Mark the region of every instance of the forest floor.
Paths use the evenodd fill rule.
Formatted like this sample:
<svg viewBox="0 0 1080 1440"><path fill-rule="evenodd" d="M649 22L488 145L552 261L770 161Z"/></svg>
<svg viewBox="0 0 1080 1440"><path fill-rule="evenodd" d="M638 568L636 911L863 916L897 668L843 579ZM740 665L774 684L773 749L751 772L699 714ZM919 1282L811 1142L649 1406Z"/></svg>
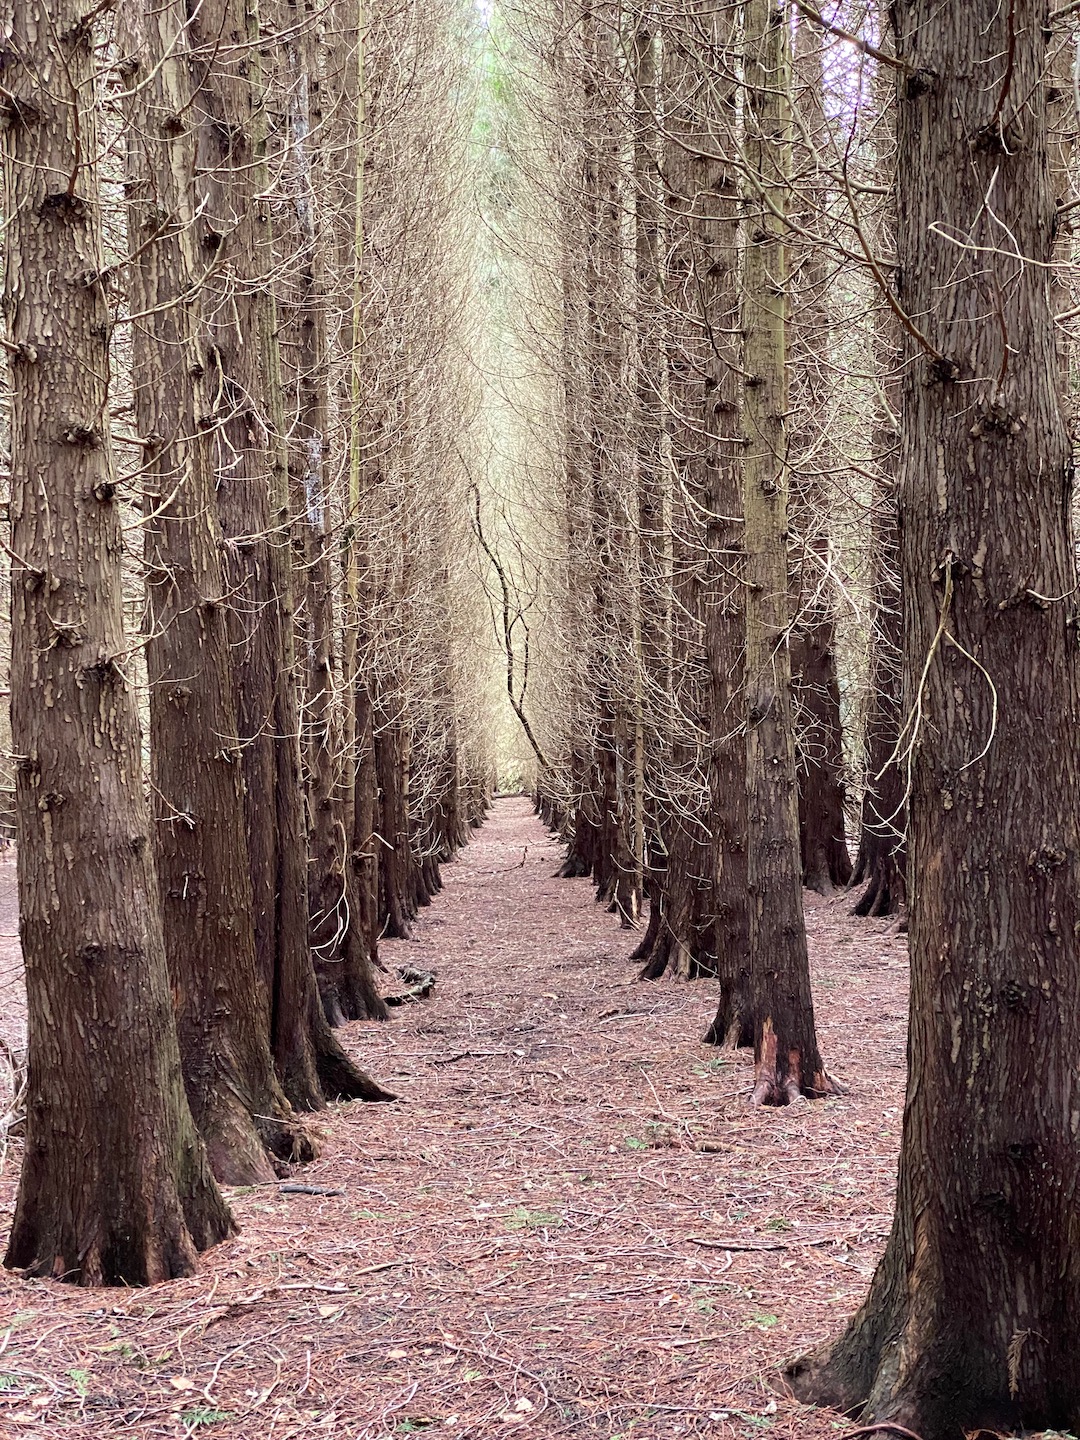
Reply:
<svg viewBox="0 0 1080 1440"><path fill-rule="evenodd" d="M506 799L444 874L446 886L407 941L384 944L385 961L437 969L434 997L398 1010L390 1024L353 1025L342 1035L363 1064L401 1097L395 1105L337 1105L318 1118L324 1156L295 1179L340 1195L283 1194L275 1184L229 1192L242 1233L206 1256L197 1277L148 1290L95 1292L0 1274L0 1437L326 1437L355 1440L422 1432L451 1437L529 1436L648 1440L679 1436L832 1438L852 1428L838 1416L797 1407L772 1387L783 1362L837 1332L862 1298L889 1225L902 1104L906 1002L906 941L888 936L886 923L850 918L851 897L806 901L821 1043L830 1071L848 1087L843 1097L774 1111L748 1108L752 1062L700 1044L716 1003L712 984L640 983L627 956L635 941L593 899L589 881L554 879L562 852L523 799ZM0 859L0 968L6 1025L18 1024L12 941L14 863ZM21 1156L13 1140L0 1179L0 1230L9 1225Z"/></svg>

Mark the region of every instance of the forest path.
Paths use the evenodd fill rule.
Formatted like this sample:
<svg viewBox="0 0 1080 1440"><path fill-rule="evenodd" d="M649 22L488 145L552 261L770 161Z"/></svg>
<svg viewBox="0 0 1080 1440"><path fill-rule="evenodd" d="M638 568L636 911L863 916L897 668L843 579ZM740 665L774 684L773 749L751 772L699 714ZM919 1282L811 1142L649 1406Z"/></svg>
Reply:
<svg viewBox="0 0 1080 1440"><path fill-rule="evenodd" d="M852 1087L843 1098L774 1112L748 1109L749 1057L722 1055L698 1042L716 1006L712 984L639 983L626 957L634 942L594 900L589 882L554 879L562 851L521 798L499 800L490 819L444 873L446 888L420 920L414 941L384 944L384 959L438 970L434 997L399 1010L389 1025L355 1024L342 1034L364 1065L401 1096L398 1105L337 1106L320 1119L324 1158L294 1178L342 1195L282 1194L275 1185L231 1193L243 1233L207 1256L198 1277L146 1292L80 1292L54 1283L0 1280L0 1402L0 1436L341 1437L529 1435L649 1439L690 1435L835 1437L835 1417L800 1410L773 1395L768 1379L785 1359L832 1334L860 1300L889 1222L902 1093L906 965L904 941L887 937L883 923L851 920L848 899L809 902L808 918L823 1050L831 1070ZM14 1147L0 1184L0 1202L9 1218L17 1172Z"/></svg>

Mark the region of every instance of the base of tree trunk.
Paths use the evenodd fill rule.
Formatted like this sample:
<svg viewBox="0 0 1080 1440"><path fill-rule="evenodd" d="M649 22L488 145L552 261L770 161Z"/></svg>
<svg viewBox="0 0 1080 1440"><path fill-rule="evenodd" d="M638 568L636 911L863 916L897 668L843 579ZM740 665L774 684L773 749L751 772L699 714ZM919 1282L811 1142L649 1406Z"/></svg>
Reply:
<svg viewBox="0 0 1080 1440"><path fill-rule="evenodd" d="M320 985L320 993L324 1014L328 1024L333 1028L341 1028L346 1022L346 1017L342 1008L340 995L336 987L329 985Z"/></svg>
<svg viewBox="0 0 1080 1440"><path fill-rule="evenodd" d="M591 873L591 864L588 860L573 849L571 849L562 865L556 873L556 878L588 878Z"/></svg>
<svg viewBox="0 0 1080 1440"><path fill-rule="evenodd" d="M631 962L641 961L650 956L659 936L663 922L664 901L654 879L650 882L649 915L645 932L641 940L628 957Z"/></svg>
<svg viewBox="0 0 1080 1440"><path fill-rule="evenodd" d="M396 917L392 914L386 917L380 935L388 939L408 941L412 939L412 932L410 924L399 913Z"/></svg>
<svg viewBox="0 0 1080 1440"><path fill-rule="evenodd" d="M782 1375L793 1397L803 1403L836 1410L859 1423L863 1434L930 1440L959 1440L982 1433L996 1436L1043 1430L1074 1432L1080 1419L1080 1391L1068 1381L1077 1372L1071 1348L1059 1335L1046 1340L1041 1331L1019 1332L1024 1338L1015 1356L1000 1354L1000 1345L988 1344L979 1324L947 1323L954 1308L929 1275L916 1279L917 1265L905 1278L891 1245L864 1305L841 1338L791 1362ZM1040 1364L1031 1365L1039 1341L1050 1373Z"/></svg>
<svg viewBox="0 0 1080 1440"><path fill-rule="evenodd" d="M821 1099L841 1092L841 1088L821 1069L805 1075L800 1052L793 1049L782 1055L779 1048L777 1033L770 1022L766 1020L758 1059L755 1068L755 1081L750 1102L756 1106L780 1107L803 1100Z"/></svg>
<svg viewBox="0 0 1080 1440"><path fill-rule="evenodd" d="M254 1117L237 1099L234 1113L225 1113L219 1108L212 1117L196 1115L197 1123L204 1142L211 1170L218 1183L233 1186L265 1183L281 1173L277 1160L288 1164L307 1163L318 1157L318 1147L310 1132L291 1114L263 1113ZM278 1108L271 1099L258 1109L273 1113Z"/></svg>
<svg viewBox="0 0 1080 1440"><path fill-rule="evenodd" d="M344 1007L347 1020L366 1020L384 1022L390 1020L390 1012L376 986L373 973L365 976L364 982L351 997L342 996L343 1000L348 999L349 1003ZM379 969L386 969L380 965Z"/></svg>
<svg viewBox="0 0 1080 1440"><path fill-rule="evenodd" d="M622 929L638 929L641 906L640 893L633 879L626 877L620 879L615 886L611 899L610 912L617 915Z"/></svg>
<svg viewBox="0 0 1080 1440"><path fill-rule="evenodd" d="M846 889L850 881L851 871L850 858L844 850L844 863L838 859L836 865L831 865L827 859L822 857L808 865L803 874L803 883L806 888L819 895L826 898L832 895L838 890Z"/></svg>
<svg viewBox="0 0 1080 1440"><path fill-rule="evenodd" d="M650 981L658 979L666 972L674 945L674 938L666 924L662 922L649 950L639 957L646 960L638 975L638 979ZM639 946L635 954L643 948Z"/></svg>
<svg viewBox="0 0 1080 1440"><path fill-rule="evenodd" d="M370 1102L385 1102L397 1100L397 1096L381 1087L371 1076L357 1066L346 1053L326 1023L315 1026L316 1063L319 1082L326 1100L358 1100Z"/></svg>
<svg viewBox="0 0 1080 1440"><path fill-rule="evenodd" d="M881 853L869 865L856 874L855 883L865 882L865 888L853 908L852 915L879 918L902 912L906 901L906 888L903 870L895 856L889 853Z"/></svg>
<svg viewBox="0 0 1080 1440"><path fill-rule="evenodd" d="M735 986L721 985L721 996L716 1015L704 1035L702 1043L731 1050L754 1047L754 1036L752 1014L746 998Z"/></svg>
<svg viewBox="0 0 1080 1440"><path fill-rule="evenodd" d="M175 1182L153 1164L155 1157L148 1151L146 1169L139 1168L135 1151L118 1149L111 1173L95 1175L100 1196L73 1195L68 1168L48 1163L43 1152L37 1166L28 1149L15 1217L3 1263L6 1269L21 1271L27 1278L47 1277L87 1286L145 1286L191 1275L197 1267L197 1254L238 1233L228 1206L212 1178L204 1151L191 1131ZM24 1191L32 1196L32 1203L23 1203Z"/></svg>
<svg viewBox="0 0 1080 1440"><path fill-rule="evenodd" d="M308 1163L318 1158L319 1147L312 1133L293 1116L291 1118L277 1117L256 1117L256 1128L267 1154L281 1164L274 1164L274 1174L283 1174L285 1166Z"/></svg>
<svg viewBox="0 0 1080 1440"><path fill-rule="evenodd" d="M389 1013L376 982L376 973L386 971L376 952L369 954L367 948L353 942L358 953L348 953L340 982L332 990L343 1021L334 1022L327 1014L331 1024L362 1020L389 1021Z"/></svg>

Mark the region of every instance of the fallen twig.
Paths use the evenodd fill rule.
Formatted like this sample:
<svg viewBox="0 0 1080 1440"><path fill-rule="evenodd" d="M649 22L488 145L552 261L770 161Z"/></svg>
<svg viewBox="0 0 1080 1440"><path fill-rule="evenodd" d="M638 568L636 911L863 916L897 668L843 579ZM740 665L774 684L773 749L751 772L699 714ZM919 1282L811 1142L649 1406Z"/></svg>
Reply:
<svg viewBox="0 0 1080 1440"><path fill-rule="evenodd" d="M312 1184L294 1183L279 1184L279 1194L298 1194L320 1196L342 1196L347 1192L341 1188L325 1187Z"/></svg>
<svg viewBox="0 0 1080 1440"><path fill-rule="evenodd" d="M793 1243L765 1241L757 1242L746 1242L728 1239L714 1240L702 1237L687 1236L692 1243L705 1247L733 1251L783 1251L793 1249L812 1248L839 1242L844 1237L830 1236L817 1238L801 1239Z"/></svg>
<svg viewBox="0 0 1080 1440"><path fill-rule="evenodd" d="M485 1050L481 1051L471 1050L466 1050L444 1057L434 1057L430 1063L436 1066L445 1066L469 1058L484 1058L510 1055L508 1050Z"/></svg>

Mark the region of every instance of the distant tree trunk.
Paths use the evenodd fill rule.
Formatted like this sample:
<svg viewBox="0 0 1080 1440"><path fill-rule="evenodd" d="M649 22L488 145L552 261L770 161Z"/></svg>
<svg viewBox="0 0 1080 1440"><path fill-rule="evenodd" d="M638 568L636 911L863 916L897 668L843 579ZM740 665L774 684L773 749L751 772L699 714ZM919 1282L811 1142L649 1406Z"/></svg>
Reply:
<svg viewBox="0 0 1080 1440"><path fill-rule="evenodd" d="M663 405L665 385L665 320L661 269L662 203L658 160L658 63L659 17L651 0L643 0L633 33L634 134L633 140L636 289L634 298L636 399L635 422L637 488L636 508L638 600L635 640L636 663L636 704L640 735L640 774L638 856L650 915L646 931L631 959L650 957L661 933L666 903L663 826L658 789L664 744L662 704L670 689L669 532L667 523L670 501L663 451Z"/></svg>
<svg viewBox="0 0 1080 1440"><path fill-rule="evenodd" d="M295 309L296 357L293 375L296 419L292 436L291 486L303 558L304 626L307 638L305 753L310 818L309 867L310 941L324 1009L333 1023L363 1018L387 1019L389 1013L375 986L371 956L351 862L351 755L346 751L338 682L332 564L333 538L327 479L329 385L326 238L317 222L327 185L323 110L315 60L316 17L310 5L294 44L290 128L294 212L299 244L299 275Z"/></svg>
<svg viewBox="0 0 1080 1440"><path fill-rule="evenodd" d="M707 509L703 424L705 341L701 310L699 259L702 168L701 139L705 123L699 99L704 67L687 14L668 17L663 34L661 82L665 132L662 156L667 239L663 278L666 327L666 434L674 480L670 499L671 569L670 715L665 716L667 748L662 760L667 795L660 814L667 865L654 879L664 884L663 924L641 974L653 979L669 970L685 980L714 973L714 861L705 735L709 727L709 675L704 640L706 594L710 578L702 515Z"/></svg>
<svg viewBox="0 0 1080 1440"><path fill-rule="evenodd" d="M708 588L704 604L705 649L709 673L708 774L713 853L713 945L721 998L705 1042L748 1047L753 1041L750 1001L747 870L746 747L742 727L745 655L741 446L738 375L740 370L738 241L741 200L736 166L738 85L735 58L739 14L734 6L726 15L709 0L696 0L702 68L710 76L698 102L703 124L697 259L704 345L702 419L705 441L703 500L707 510Z"/></svg>
<svg viewBox="0 0 1080 1440"><path fill-rule="evenodd" d="M346 800L346 822L350 843L347 897L360 919L359 931L372 965L379 965L379 844L376 833L378 781L372 720L371 665L372 583L368 536L361 515L361 496L377 465L370 454L378 448L363 388L365 369L373 364L368 343L370 300L363 286L367 210L368 116L365 58L369 23L364 0L339 0L334 34L354 34L355 56L334 45L326 47L329 112L335 116L335 142L328 147L327 169L336 186L338 226L336 263L351 296L351 311L344 320L351 363L345 369L340 403L348 418L349 473L345 531L342 542L344 579L342 665L344 687L348 692L342 742L352 771L352 788Z"/></svg>
<svg viewBox="0 0 1080 1440"><path fill-rule="evenodd" d="M871 529L874 588L872 597L870 699L865 745L866 783L862 805L860 846L851 883L865 886L854 908L855 915L886 916L903 910L906 901L905 768L899 757L903 719L902 695L899 536L895 488L883 482L876 489ZM880 438L873 448L879 465L895 471L896 433L883 418L875 432Z"/></svg>
<svg viewBox="0 0 1080 1440"><path fill-rule="evenodd" d="M378 785L377 795L376 842L379 846L380 930L390 938L409 939L416 911L410 895L411 852L408 807L408 740L403 693L389 684L378 696L373 712L374 748Z"/></svg>
<svg viewBox="0 0 1080 1440"><path fill-rule="evenodd" d="M131 303L137 317L132 338L135 416L139 434L149 438L143 475L150 634L147 647L155 856L162 899L165 940L189 1101L217 1178L232 1185L273 1178L265 1150L285 1160L314 1158L314 1142L299 1125L276 1079L269 1044L269 1011L255 965L253 913L221 559L221 534L215 518L212 441L200 431L199 417L212 409L199 335L194 136L171 119L188 111L195 84L192 59L183 42L187 14L168 4L144 15L136 7L120 11L120 31L135 81L129 108L129 228L135 259L130 269Z"/></svg>
<svg viewBox="0 0 1080 1440"><path fill-rule="evenodd" d="M594 789L595 773L590 765L584 738L579 738L571 753L570 770L571 830L566 858L558 874L563 878L582 878L593 874L600 848L598 806ZM581 723L581 711L579 706L577 723Z"/></svg>
<svg viewBox="0 0 1080 1440"><path fill-rule="evenodd" d="M218 399L218 511L226 541L238 719L243 754L249 861L252 878L259 971L270 998L272 1050L283 1089L297 1109L315 1110L324 1104L324 1094L377 1098L378 1087L350 1063L331 1033L319 1001L308 941L307 839L304 817L296 691L288 491L275 298L266 278L272 271L272 243L258 9L235 0L207 0L193 22L208 69L193 106L200 132L199 164L204 176L203 245L213 257L224 247L230 263L212 267L205 291L213 390Z"/></svg>
<svg viewBox="0 0 1080 1440"><path fill-rule="evenodd" d="M438 689L445 707L446 725L435 821L437 844L435 858L440 864L449 861L468 840L468 828L463 806L461 760L458 717L454 712L455 677L450 646L445 637L438 644ZM444 571L442 579L448 607L453 602L449 578Z"/></svg>
<svg viewBox="0 0 1080 1440"><path fill-rule="evenodd" d="M791 644L793 674L797 678L799 827L803 885L824 896L851 882L852 864L846 841L845 794L840 698L835 649L835 623L829 602L822 597L802 602L801 614ZM822 551L827 551L827 536L822 541Z"/></svg>
<svg viewBox="0 0 1080 1440"><path fill-rule="evenodd" d="M798 262L792 277L791 330L792 417L791 432L792 467L790 519L802 542L795 573L791 659L795 715L800 837L803 885L825 896L849 883L852 868L846 841L843 735L835 643L835 598L830 566L830 522L827 480L836 458L830 436L829 393L823 365L831 347L830 298L836 270L816 236L828 207L821 157L828 144L830 124L825 110L822 34L801 14L795 33L795 70L804 140L795 146L795 169L802 177L794 196L795 222L804 233L791 243Z"/></svg>
<svg viewBox="0 0 1080 1440"><path fill-rule="evenodd" d="M131 652L123 631L121 588L122 533L109 431L110 315L102 247L96 33L82 6L59 0L45 17L38 6L6 8L4 164L8 231L3 300L11 355L12 548L12 738L16 756L20 933L26 968L29 1060L26 1145L6 1265L88 1285L153 1283L193 1272L196 1252L230 1236L235 1228L212 1175L184 1093L144 794L137 711L123 668Z"/></svg>
<svg viewBox="0 0 1080 1440"><path fill-rule="evenodd" d="M870 700L864 742L865 784L861 812L860 843L851 883L865 887L853 908L856 915L881 917L903 911L906 903L906 767L901 761L903 718L902 677L902 631L898 497L899 428L902 403L901 378L904 362L901 326L885 295L878 295L872 347L880 391L873 422L872 445L876 480L872 499L870 556L872 583L870 637ZM874 86L879 106L877 176L882 188L891 191L895 184L895 145L894 84L882 65ZM889 253L895 250L896 218L892 203L882 206L880 253ZM877 9L883 50L890 51L894 40L884 3Z"/></svg>
<svg viewBox="0 0 1080 1440"><path fill-rule="evenodd" d="M817 1046L803 916L788 631L786 416L788 412L786 353L787 288L785 230L790 149L790 45L785 8L774 0L748 0L745 10L746 137L748 231L744 267L744 370L746 622L749 941L756 1072L754 1102L781 1105L800 1096L819 1098L831 1089Z"/></svg>
<svg viewBox="0 0 1080 1440"><path fill-rule="evenodd" d="M583 34L587 64L593 71L586 108L587 204L594 227L587 255L589 322L586 353L589 383L589 455L591 474L593 645L590 685L596 717L594 756L597 777L598 841L592 872L599 900L607 902L625 927L635 923L641 908L641 879L635 866L624 764L629 746L625 664L627 652L625 595L618 589L628 537L620 510L620 485L626 460L626 430L624 418L625 332L620 315L627 279L622 232L621 132L618 111L617 6L605 4L586 12Z"/></svg>
<svg viewBox="0 0 1080 1440"><path fill-rule="evenodd" d="M373 709L369 687L360 668L353 688L355 773L352 848L351 860L356 878L362 932L366 938L369 952L375 956L381 932L379 905L380 843L376 832L378 780L373 725Z"/></svg>
<svg viewBox="0 0 1080 1440"><path fill-rule="evenodd" d="M910 1071L893 1230L867 1299L843 1337L792 1374L800 1396L859 1412L870 1427L900 1425L928 1440L954 1440L973 1431L1074 1430L1080 1425L1080 1150L1077 1145L1077 1037L1080 1032L1080 763L1075 734L1080 711L1070 444L1061 416L1048 273L1054 238L1054 199L1048 175L1045 78L1049 29L1047 0L941 6L934 0L904 0L894 6L899 64L897 180L899 300L908 316L901 465L905 710L910 719L910 934L912 969Z"/></svg>
<svg viewBox="0 0 1080 1440"><path fill-rule="evenodd" d="M569 0L563 7L563 33L557 48L559 70L568 74L570 161L561 199L560 270L562 329L560 340L564 469L563 528L566 555L564 577L568 626L580 639L578 653L567 656L569 693L567 708L569 752L563 789L562 831L567 842L567 856L558 873L564 878L582 878L592 875L599 848L599 812L592 761L593 716L589 677L594 645L594 618L590 584L592 524L588 505L591 485L588 407L590 384L587 363L591 318L591 271L582 259L595 226L594 146L591 130L596 81L579 0Z"/></svg>

